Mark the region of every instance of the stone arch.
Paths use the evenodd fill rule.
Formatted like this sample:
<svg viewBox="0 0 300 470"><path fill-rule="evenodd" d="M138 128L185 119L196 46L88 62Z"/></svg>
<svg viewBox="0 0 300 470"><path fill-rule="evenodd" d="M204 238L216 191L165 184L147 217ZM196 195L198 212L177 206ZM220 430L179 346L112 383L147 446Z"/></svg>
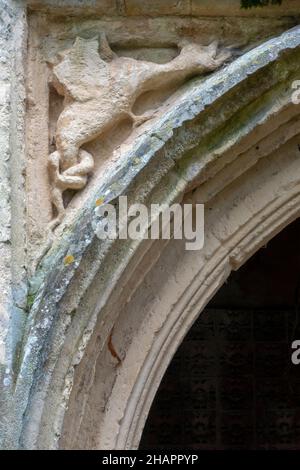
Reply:
<svg viewBox="0 0 300 470"><path fill-rule="evenodd" d="M153 398L165 370L184 336L208 301L226 279L232 269L237 269L258 249L300 214L299 105L291 104L291 84L299 71L299 27L249 52L203 82L195 79L177 95L163 119L135 142L120 163L91 197L73 225L65 231L42 262L31 283L34 302L30 313L15 391L14 419L19 425L23 448L83 447L88 448L136 448ZM207 236L204 250L198 253L185 251L182 241L148 242L119 241L103 244L92 234L93 209L97 196L107 192L112 203L121 194L126 194L131 201L149 203L192 200L205 203ZM75 261L68 265L63 261L71 254Z"/></svg>
<svg viewBox="0 0 300 470"><path fill-rule="evenodd" d="M290 166L291 160L284 169L283 163L285 151L281 148L277 156L277 164L268 160L231 186L230 190L216 198L210 209L214 214L207 217L208 224L206 231L212 235L207 238L205 253L186 252L183 246L176 248L176 242L168 245L158 262L148 274L126 307L119 313L119 317L114 324L114 346L124 358L121 367L115 371L112 359L105 350L98 358L99 363L93 363L95 389L91 386L85 419L78 435L74 434L75 422L69 416L69 422L65 424L65 445L104 448L131 449L137 447L150 406L165 371L180 343L204 307L229 276L231 270L240 267L251 255L300 214L299 176L294 180L295 186L291 181L292 174L300 173L296 152L294 155L297 168ZM100 376L103 369L107 378L113 373L112 386L101 424L98 429L99 434L94 434L97 423L97 417L93 417L93 413L100 405L97 395L105 392ZM75 390L80 390L79 383L83 376L87 379L88 364L96 355L97 341L88 353L89 357L78 373ZM82 401L82 391L72 396L77 408ZM276 169L280 169L279 179L272 177ZM275 193L282 195L274 204ZM219 217L219 213L227 214L226 219ZM295 188L291 192L291 184ZM75 421L79 415L75 413Z"/></svg>

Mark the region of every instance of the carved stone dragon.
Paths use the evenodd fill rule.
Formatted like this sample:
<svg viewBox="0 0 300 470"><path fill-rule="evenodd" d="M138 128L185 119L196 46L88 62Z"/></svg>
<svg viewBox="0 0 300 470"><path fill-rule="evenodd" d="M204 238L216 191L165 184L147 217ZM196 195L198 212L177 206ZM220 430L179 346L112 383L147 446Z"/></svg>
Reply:
<svg viewBox="0 0 300 470"><path fill-rule="evenodd" d="M58 93L64 96L64 108L57 121L56 136L56 150L49 155L49 170L51 185L51 201L57 213L51 224L52 229L61 222L65 211L62 194L67 189L80 190L86 186L88 175L93 171L94 163L93 155L80 147L96 138L105 134L128 115L136 127L154 116L152 111L140 116L133 115L132 108L137 98L144 92L158 89L170 84L183 82L188 77L214 70L223 64L232 54L229 50L218 51L217 41L205 46L185 41L179 44L180 54L168 63L160 64L124 57L118 57L111 49L103 33L99 37L87 40L77 37L71 49L61 55L61 61L52 68L53 83Z"/></svg>

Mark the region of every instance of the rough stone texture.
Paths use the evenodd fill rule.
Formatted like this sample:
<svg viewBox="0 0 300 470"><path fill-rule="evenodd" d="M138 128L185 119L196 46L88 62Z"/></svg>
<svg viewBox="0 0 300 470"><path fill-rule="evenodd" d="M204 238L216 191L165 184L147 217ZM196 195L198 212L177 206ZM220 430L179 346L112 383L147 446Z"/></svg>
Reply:
<svg viewBox="0 0 300 470"><path fill-rule="evenodd" d="M122 10L122 0L120 2L117 0L45 0L29 0L27 3L30 8L45 11L51 13L59 13L63 12L67 14L72 14L76 13L81 14L83 9L85 14L93 13L94 14L96 13L100 15L118 15Z"/></svg>
<svg viewBox="0 0 300 470"><path fill-rule="evenodd" d="M52 249L45 259L32 282L32 292L36 297L30 316L27 345L16 391L19 403L27 403L26 393L36 366L44 372L32 392L32 405L28 406L22 444L27 447L41 447L56 446L55 440L60 433L64 412L72 385L74 368L80 361L99 316L97 332L101 331L100 339L96 340L100 363L99 368L107 379L99 396L101 400L111 391L110 381L115 382L115 368L106 355L106 341L118 314L118 305L123 305L127 298L121 297L117 300L119 293L126 294L126 276L119 277L123 272L130 276L129 259L142 248L130 243L112 245L100 242L92 236L93 210L97 196L105 194L107 202L115 202L118 196L139 188L133 195L135 201L147 200L150 195L164 201L177 199L202 176L210 169L221 191L225 167L229 162L225 150L232 156L231 168L226 169L233 179L232 167L237 166L234 174L240 175L262 157L240 156L258 142L250 135L258 127L261 132L254 138L268 142L265 154L267 159L274 144L272 134L276 127L290 120L295 107L289 107L289 113L285 112L290 100L289 86L298 65L299 28L254 49L205 81L195 80L179 93L162 118L134 140L118 162L102 179L102 183L90 197L77 222ZM241 205L233 203L238 193L233 192L233 202L229 197L213 196L222 205L213 211L218 221L218 226L211 229L211 236L206 253L198 256L209 258L218 266L211 288L200 292L203 304L233 268L237 268L262 243L294 216L296 208L291 205L291 213L285 209L285 220L281 214L282 200L277 196L276 223L269 229L268 222L256 232L252 243L243 244L248 235L241 228L255 226L264 203L270 212L275 188L285 184L292 174L296 178L290 187L297 191L297 172L290 162L295 158L294 143L289 152L285 150L287 169L282 182L270 179L270 186L263 197L260 193L261 183L269 178L263 171L257 184L250 182L248 188L257 188L258 192ZM125 324L122 320L119 332L113 335L114 346L121 350L134 343L137 349L132 349L132 358L127 350L126 378L120 373L110 399L119 406L108 406L106 415L95 418L101 425L104 439L97 437L97 427L87 427L85 441L81 430L82 445L109 448L114 445L119 448L136 446L147 407L134 418L140 420L137 433L122 415L128 413L128 420L134 419L123 406L128 401L140 367L151 348L146 341L127 337ZM169 282L163 302L174 305L172 297L178 286L178 279L192 286L190 275L196 275L196 267L188 267L174 278L172 262L163 278ZM138 306L135 313L154 311L152 328L149 324L138 331L159 331L162 327L162 312L169 312L165 303L156 307ZM159 248L148 255L144 252L147 271L159 256ZM217 137L216 149L207 161L204 152ZM41 346L51 328L54 342L47 342L41 356ZM231 240L233 226L241 240L238 248ZM74 420L64 431L68 443L70 429L77 429ZM267 174L278 171L271 164L264 163ZM75 261L66 267L62 261L71 254ZM230 261L225 257L227 241L231 247ZM141 394L146 380L150 387L151 377L144 377L141 381ZM225 206L232 203L234 210L227 222L229 211ZM193 256L195 265L210 267ZM158 291L159 276L152 274L157 281L153 289ZM284 130L278 145L284 147ZM226 121L231 127L230 139L225 125ZM241 157L250 166L237 164ZM172 356L173 345L166 353L166 358ZM75 352L67 361L66 350ZM87 385L94 382L92 377L86 377ZM197 148L199 142L204 142L204 149ZM165 265L167 258L163 258L159 266ZM61 359L57 360L57 354L61 347ZM133 156L140 161L132 165ZM131 327L137 318L133 313ZM118 290L112 284L118 280ZM47 397L42 417L42 405ZM60 382L62 373L64 377L64 385ZM73 445L79 446L76 436ZM283 198L291 197L283 191ZM266 212L266 220L273 215ZM75 403L83 402L76 396ZM41 419L41 428L35 426ZM130 394L125 399L125 389ZM96 409L103 409L101 402ZM218 160L224 166L217 167ZM37 434L42 427L43 435ZM219 157L224 154L225 162ZM298 132L295 124L294 133Z"/></svg>
<svg viewBox="0 0 300 470"><path fill-rule="evenodd" d="M0 29L4 55L0 67L0 87L1 109L0 138L5 157L2 170L3 198L1 207L7 222L2 231L1 307L2 335L1 420L1 447L48 448L67 447L136 448L156 389L167 366L184 335L201 310L233 269L238 269L258 248L299 215L299 107L291 104L291 84L299 73L300 36L298 27L266 42L266 34L274 35L296 24L296 18L255 19L189 18L178 16L176 8L187 7L186 2L177 2L168 18L126 16L127 2L111 2L118 10L100 18L67 17L67 12L82 14L82 1L52 2L28 2L37 11L30 15L27 81L26 171L27 247L39 267L30 271L29 293L25 302L24 268L25 264L24 227L24 82L23 56L25 50L24 2L2 1ZM71 200L64 222L51 237L45 228L51 214L46 158L56 148L49 138L55 136L55 124L64 105L51 86L48 61L57 60L57 53L72 46L76 35L90 40L94 35L105 32L114 51L126 57L160 62L162 68L175 57L179 38L206 44L218 36L226 46L241 32L243 39L231 64L207 77L194 78L180 88L136 104L143 113L154 100L163 112L155 121L147 122L135 131L125 126L107 151L107 166L97 166L95 157L95 176L80 195ZM130 202L165 202L190 200L207 203L207 236L205 250L196 254L187 252L175 241L148 244L140 241L99 241L95 235L95 204L99 197L116 204L119 195L128 195ZM49 251L39 258L36 253L42 233L47 240ZM87 2L86 14L97 12L104 2ZM93 154L92 148L102 150L102 139L85 150ZM277 8L279 17L290 10ZM29 315L23 324L24 310ZM132 51L134 45L141 49Z"/></svg>
<svg viewBox="0 0 300 470"><path fill-rule="evenodd" d="M163 14L164 15L189 15L191 12L191 4L190 0L181 0L177 1L173 0L168 0L164 1L158 0L151 1L151 4L148 4L139 0L125 0L125 12L129 15L150 15L154 16Z"/></svg>
<svg viewBox="0 0 300 470"><path fill-rule="evenodd" d="M76 14L81 15L83 8L86 15L93 13L108 15L158 16L163 15L178 15L215 16L284 16L299 15L299 5L298 0L284 0L284 5L278 6L278 5L266 7L261 12L261 8L241 9L240 4L240 0L220 0L213 2L210 0L153 0L149 1L141 0L43 0L29 0L28 4L32 9L56 13Z"/></svg>
<svg viewBox="0 0 300 470"><path fill-rule="evenodd" d="M9 293L10 275L7 269L10 261L10 249L9 245L11 220L10 203L9 166L8 164L10 155L9 147L10 125L10 93L11 89L10 82L10 69L9 50L7 46L10 34L9 30L12 19L12 11L6 4L6 2L0 2L1 11L0 22L0 82L0 142L2 155L1 162L1 184L0 188L1 208L1 246L0 250L3 266L1 266L1 285L0 290L1 294L1 308L0 319L1 323L0 332L0 360L1 364L5 364L5 340L8 324L7 312L5 311L5 307Z"/></svg>
<svg viewBox="0 0 300 470"><path fill-rule="evenodd" d="M0 0L0 146L1 150L0 177L0 211L1 219L0 242L0 377L1 384L0 417L0 444L8 425L5 419L5 413L1 409L2 404L5 410L9 405L9 396L14 379L13 370L13 364L23 331L26 302L26 284L24 238L24 180L22 174L24 163L24 81L23 61L26 30L23 6L14 1Z"/></svg>

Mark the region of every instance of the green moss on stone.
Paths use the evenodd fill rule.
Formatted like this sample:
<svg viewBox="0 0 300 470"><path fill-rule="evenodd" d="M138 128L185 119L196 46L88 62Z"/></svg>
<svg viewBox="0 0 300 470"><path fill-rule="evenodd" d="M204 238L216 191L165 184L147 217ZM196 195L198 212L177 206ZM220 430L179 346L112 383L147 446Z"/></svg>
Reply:
<svg viewBox="0 0 300 470"><path fill-rule="evenodd" d="M32 294L28 294L27 299L26 307L26 311L29 312L34 302L36 295L31 293Z"/></svg>

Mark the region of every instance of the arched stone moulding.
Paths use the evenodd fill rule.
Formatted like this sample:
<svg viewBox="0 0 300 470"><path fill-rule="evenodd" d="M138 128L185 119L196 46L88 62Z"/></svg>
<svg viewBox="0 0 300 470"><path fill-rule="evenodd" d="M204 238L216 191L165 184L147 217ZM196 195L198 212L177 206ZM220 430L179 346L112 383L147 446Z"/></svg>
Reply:
<svg viewBox="0 0 300 470"><path fill-rule="evenodd" d="M300 162L297 136L299 132L299 107L291 103L291 83L299 76L300 60L300 28L297 27L247 53L204 81L195 79L178 93L167 113L132 144L113 170L105 175L101 187L93 194L72 225L67 227L43 260L31 282L31 297L34 301L28 320L12 404L13 435L7 437L10 442L20 441L24 448L82 447L87 448L136 448L152 401L163 374L184 336L203 308L232 270L237 268L286 225L300 215ZM95 200L104 194L107 202L116 202L120 194L128 195L129 201L150 203L175 201L187 198L206 203L206 247L200 252L187 252L180 241L137 242L129 241L101 242L95 236L92 228ZM63 258L71 253L75 262L66 266ZM112 352L113 347L122 362L117 361Z"/></svg>
<svg viewBox="0 0 300 470"><path fill-rule="evenodd" d="M235 269L286 224L299 215L299 175L291 182L291 175L299 172L298 163L292 164L297 155L286 161L287 171L283 173L283 157L280 150L277 154L277 169L280 168L281 174L275 181L270 176L276 169L276 165L269 165L270 159L250 174L242 181L237 182L232 190L225 193L228 199L224 202L219 201L211 207L213 211L207 222L209 232L215 234L226 229L226 235L219 244L214 235L208 236L206 252L198 256L186 252L177 246L169 246L154 269L145 279L141 289L137 291L134 297L121 313L114 327L114 343L120 353L126 351L124 361L117 374L101 425L97 421L99 415L93 415L102 403L100 397L105 396L105 389L101 377L105 376L109 383L109 365L112 383L116 372L112 362L104 349L97 357L97 339L92 345L78 374L74 389L73 406L78 410L69 419L65 432L67 446L133 448L138 445L140 435L150 404L168 363L183 337L203 307L227 277L231 269ZM90 401L85 419L76 437L76 423L78 419L80 406L84 407L85 395L92 382L91 376L95 382L88 392ZM241 207L235 207L235 200L242 193L241 204L249 209L240 214ZM229 215L231 223L218 220L218 212ZM257 201L256 213L249 217L251 202ZM274 189L283 196L274 202ZM128 337L132 328L130 347L126 348L126 343L130 341ZM261 180L257 179L255 173L259 170L261 174ZM84 379L87 383L87 389L81 389ZM293 190L287 192L286 182ZM264 198L259 194L263 187ZM99 435L94 435L98 425Z"/></svg>

